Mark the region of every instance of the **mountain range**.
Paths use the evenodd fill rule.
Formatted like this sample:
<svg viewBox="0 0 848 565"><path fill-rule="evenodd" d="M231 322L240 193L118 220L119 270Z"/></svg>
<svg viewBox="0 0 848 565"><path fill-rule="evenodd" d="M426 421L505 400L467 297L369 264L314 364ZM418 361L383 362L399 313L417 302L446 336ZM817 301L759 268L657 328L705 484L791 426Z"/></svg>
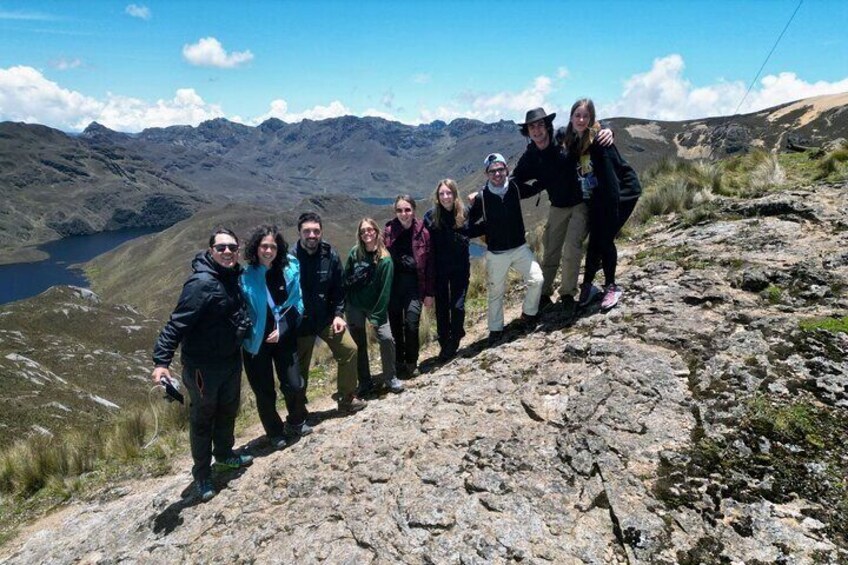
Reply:
<svg viewBox="0 0 848 565"><path fill-rule="evenodd" d="M286 208L314 195L343 194L354 197L387 197L401 192L427 196L442 177L455 178L465 190L472 190L481 182L480 161L487 152L499 151L514 163L526 144L510 120L489 124L466 119L411 126L378 118L348 116L317 121L306 120L292 125L272 118L253 128L220 118L193 126L152 127L134 135L114 131L94 122L76 137L41 125L0 122L0 195L6 204L0 214L0 262L11 262L30 246L63 236L139 226L169 226L206 206L232 201ZM675 122L616 117L604 122L612 128L622 154L641 172L663 158L720 158L760 148L770 150L792 144L805 146L820 145L835 138L848 136L848 93L806 99L750 114ZM566 123L560 115L556 125Z"/></svg>

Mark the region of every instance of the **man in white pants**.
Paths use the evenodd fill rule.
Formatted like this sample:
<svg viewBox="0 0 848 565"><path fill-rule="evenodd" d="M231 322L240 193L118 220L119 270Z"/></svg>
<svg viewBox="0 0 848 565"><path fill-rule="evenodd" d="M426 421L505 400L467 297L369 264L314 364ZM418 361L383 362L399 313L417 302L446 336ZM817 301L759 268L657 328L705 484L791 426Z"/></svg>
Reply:
<svg viewBox="0 0 848 565"><path fill-rule="evenodd" d="M487 246L486 258L488 282L488 342L491 347L502 341L504 324L503 301L508 272L511 266L521 274L527 287L522 311L521 320L525 327L535 327L538 320L538 310L543 280L542 271L526 241L520 200L536 194L540 191L510 181L507 163L502 154L492 153L484 160L488 180L485 186L474 198L469 215L469 237L485 235Z"/></svg>

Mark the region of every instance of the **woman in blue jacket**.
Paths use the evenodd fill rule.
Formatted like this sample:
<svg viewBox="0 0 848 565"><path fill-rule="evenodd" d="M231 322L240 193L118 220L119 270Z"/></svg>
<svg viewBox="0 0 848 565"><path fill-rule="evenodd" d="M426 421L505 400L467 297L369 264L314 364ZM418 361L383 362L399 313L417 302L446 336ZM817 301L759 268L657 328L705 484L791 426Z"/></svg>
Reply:
<svg viewBox="0 0 848 565"><path fill-rule="evenodd" d="M303 312L298 259L288 253L287 245L277 226L264 225L257 228L250 238L245 250L246 267L241 277L240 282L253 326L243 344L243 360L249 383L256 396L258 414L271 444L275 448L285 448L286 438L309 434L312 430L305 422L307 414L305 388L297 363L297 331ZM276 395L273 368L275 367L288 412L285 426L276 409Z"/></svg>

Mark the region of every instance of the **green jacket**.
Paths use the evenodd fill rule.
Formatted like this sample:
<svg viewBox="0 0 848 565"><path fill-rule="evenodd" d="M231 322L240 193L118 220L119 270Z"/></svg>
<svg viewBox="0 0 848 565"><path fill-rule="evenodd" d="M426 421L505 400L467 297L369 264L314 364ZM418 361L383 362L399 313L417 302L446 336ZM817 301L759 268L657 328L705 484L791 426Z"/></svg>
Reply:
<svg viewBox="0 0 848 565"><path fill-rule="evenodd" d="M369 322L375 326L380 326L386 323L388 319L388 306L391 292L393 276L393 262L390 256L386 256L379 261L371 281L364 287L353 290L348 288L346 296L346 304L364 311L368 318ZM352 272L357 262L356 246L349 253L345 267L345 279L348 273ZM373 253L369 253L366 261L373 261Z"/></svg>

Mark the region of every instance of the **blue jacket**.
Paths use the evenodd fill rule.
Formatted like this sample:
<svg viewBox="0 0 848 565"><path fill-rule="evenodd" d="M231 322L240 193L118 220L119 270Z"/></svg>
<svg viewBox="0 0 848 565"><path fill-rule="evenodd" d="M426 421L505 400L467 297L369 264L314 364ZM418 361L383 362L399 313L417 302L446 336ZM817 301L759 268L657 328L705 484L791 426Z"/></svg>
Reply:
<svg viewBox="0 0 848 565"><path fill-rule="evenodd" d="M255 355L260 349L264 336L268 308L266 278L267 267L260 265L247 265L240 278L240 285L247 304L247 310L253 325L251 330L245 338L243 346L246 351ZM287 298L284 304L276 306L276 310L282 314L289 323L288 330L295 331L300 322L304 309L300 285L300 268L298 260L292 255L288 255L288 264L283 271L286 284ZM281 335L280 340L285 336Z"/></svg>

